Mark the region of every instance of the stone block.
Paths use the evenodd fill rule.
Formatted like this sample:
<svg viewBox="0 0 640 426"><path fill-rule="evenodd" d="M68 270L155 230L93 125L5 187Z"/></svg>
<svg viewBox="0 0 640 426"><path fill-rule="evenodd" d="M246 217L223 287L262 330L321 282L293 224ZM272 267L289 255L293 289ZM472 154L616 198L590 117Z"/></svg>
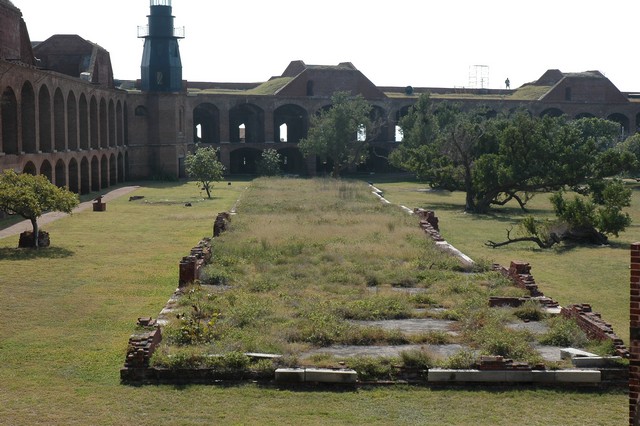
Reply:
<svg viewBox="0 0 640 426"><path fill-rule="evenodd" d="M600 371L596 370L559 370L554 372L555 374L555 383L601 383L601 375Z"/></svg>
<svg viewBox="0 0 640 426"><path fill-rule="evenodd" d="M598 357L598 355L585 351L579 349L571 348L565 348L560 350L561 358L562 359L569 359L579 357Z"/></svg>
<svg viewBox="0 0 640 426"><path fill-rule="evenodd" d="M275 378L276 382L281 383L303 383L305 380L305 368L280 368L275 370Z"/></svg>
<svg viewBox="0 0 640 426"><path fill-rule="evenodd" d="M572 358L572 364L577 368L599 368L610 367L618 365L618 361L622 359L621 357L617 356L602 357L598 356L592 357L576 357Z"/></svg>
<svg viewBox="0 0 640 426"><path fill-rule="evenodd" d="M342 370L338 370L315 368L307 368L305 371L305 382L332 383L355 384L357 381L357 374L355 370L348 369Z"/></svg>

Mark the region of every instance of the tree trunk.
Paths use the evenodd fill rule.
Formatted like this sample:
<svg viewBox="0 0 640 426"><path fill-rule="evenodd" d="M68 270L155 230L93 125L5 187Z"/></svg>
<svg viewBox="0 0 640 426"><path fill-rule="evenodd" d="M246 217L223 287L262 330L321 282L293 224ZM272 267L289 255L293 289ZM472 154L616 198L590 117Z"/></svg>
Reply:
<svg viewBox="0 0 640 426"><path fill-rule="evenodd" d="M39 245L39 230L37 222L37 218L31 218L30 220L32 224L34 241L33 244L34 248L38 249Z"/></svg>

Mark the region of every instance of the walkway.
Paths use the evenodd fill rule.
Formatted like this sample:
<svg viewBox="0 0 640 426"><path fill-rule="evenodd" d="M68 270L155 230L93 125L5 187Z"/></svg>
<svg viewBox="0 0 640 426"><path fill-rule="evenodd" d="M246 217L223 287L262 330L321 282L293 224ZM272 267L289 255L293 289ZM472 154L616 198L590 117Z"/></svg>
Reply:
<svg viewBox="0 0 640 426"><path fill-rule="evenodd" d="M10 236L19 234L25 231L30 231L33 229L30 220L25 220L4 229L0 229L0 239ZM139 186L127 186L110 191L103 196L103 202L107 202L129 193L139 188ZM44 214L38 218L38 225L41 227L46 224L67 216L68 214L61 212L50 212ZM93 201L87 201L79 204L71 213L77 213L89 209L92 205Z"/></svg>

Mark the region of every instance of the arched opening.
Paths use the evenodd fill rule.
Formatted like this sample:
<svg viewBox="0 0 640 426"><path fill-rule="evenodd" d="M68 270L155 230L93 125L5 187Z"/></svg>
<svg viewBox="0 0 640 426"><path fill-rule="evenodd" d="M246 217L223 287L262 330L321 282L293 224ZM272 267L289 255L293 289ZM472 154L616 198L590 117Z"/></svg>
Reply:
<svg viewBox="0 0 640 426"><path fill-rule="evenodd" d="M113 100L109 100L108 109L108 131L109 147L116 147L116 127L115 106Z"/></svg>
<svg viewBox="0 0 640 426"><path fill-rule="evenodd" d="M305 109L297 105L292 104L288 104L278 107L274 112L274 119L275 141L294 143L298 143L302 139L307 136L308 128L308 114ZM283 129L286 129L286 134L283 135Z"/></svg>
<svg viewBox="0 0 640 426"><path fill-rule="evenodd" d="M220 128L219 109L214 105L210 103L202 103L195 108L193 112L193 143L215 144L220 143Z"/></svg>
<svg viewBox="0 0 640 426"><path fill-rule="evenodd" d="M48 160L44 160L40 168L40 175L44 175L52 184L54 182L53 177L53 170L51 164Z"/></svg>
<svg viewBox="0 0 640 426"><path fill-rule="evenodd" d="M71 150L76 151L79 149L78 140L78 121L77 102L75 96L73 92L69 92L67 100L67 129L68 149Z"/></svg>
<svg viewBox="0 0 640 426"><path fill-rule="evenodd" d="M15 155L19 154L18 139L18 119L17 100L14 91L10 88L7 87L4 91L0 100L0 114L2 134L1 133L2 139L0 142L3 152L8 155Z"/></svg>
<svg viewBox="0 0 640 426"><path fill-rule="evenodd" d="M83 157L80 164L80 194L87 194L91 192L91 175L89 163L86 157Z"/></svg>
<svg viewBox="0 0 640 426"><path fill-rule="evenodd" d="M283 124L278 127L279 136L277 139L281 142L288 142L288 127L286 123Z"/></svg>
<svg viewBox="0 0 640 426"><path fill-rule="evenodd" d="M135 116L141 117L145 117L148 116L148 112L146 107L142 105L140 105L136 107L134 111Z"/></svg>
<svg viewBox="0 0 640 426"><path fill-rule="evenodd" d="M34 90L30 83L26 82L23 86L21 94L21 99L22 139L22 151L26 153L36 153L36 120L35 97Z"/></svg>
<svg viewBox="0 0 640 426"><path fill-rule="evenodd" d="M123 182L125 181L124 162L122 152L119 152L117 158L118 182Z"/></svg>
<svg viewBox="0 0 640 426"><path fill-rule="evenodd" d="M123 114L124 118L124 145L128 145L129 144L128 133L128 106L126 102L125 102L124 106L124 110Z"/></svg>
<svg viewBox="0 0 640 426"><path fill-rule="evenodd" d="M388 141L389 137L389 126L387 118L387 114L383 108L377 106L373 106L369 116L371 123L371 129L365 129L366 133L366 136L364 140L368 140L374 142L384 142Z"/></svg>
<svg viewBox="0 0 640 426"><path fill-rule="evenodd" d="M79 118L80 140L80 149L87 150L90 148L90 134L89 125L90 123L88 106L86 98L84 94L81 93L79 103Z"/></svg>
<svg viewBox="0 0 640 426"><path fill-rule="evenodd" d="M49 91L47 87L43 85L39 91L38 108L39 133L40 139L39 151L46 153L50 153L53 149L52 144L52 134L51 129L52 125L51 112L51 99Z"/></svg>
<svg viewBox="0 0 640 426"><path fill-rule="evenodd" d="M64 152L66 149L66 139L65 116L65 108L63 95L60 89L57 89L54 96L54 147L57 152Z"/></svg>
<svg viewBox="0 0 640 426"><path fill-rule="evenodd" d="M117 164L115 154L111 154L109 161L109 180L110 186L116 185L117 183Z"/></svg>
<svg viewBox="0 0 640 426"><path fill-rule="evenodd" d="M93 155L91 162L91 191L96 192L100 190L100 165L97 157Z"/></svg>
<svg viewBox="0 0 640 426"><path fill-rule="evenodd" d="M395 142L402 142L403 138L403 131L400 125L400 121L404 116L408 115L411 106L402 106L396 113L395 119L394 138Z"/></svg>
<svg viewBox="0 0 640 426"><path fill-rule="evenodd" d="M398 170L390 165L387 159L389 155L390 151L384 147L374 146L370 146L368 149L368 157L365 162L357 166L357 171L363 173L384 173Z"/></svg>
<svg viewBox="0 0 640 426"><path fill-rule="evenodd" d="M36 167L34 163L30 161L28 161L25 165L23 169L23 173L28 174L35 176L37 175L37 171Z"/></svg>
<svg viewBox="0 0 640 426"><path fill-rule="evenodd" d="M563 111L557 108L549 108L544 110L540 113L540 117L546 117L544 116L555 117L561 117L565 114L564 113Z"/></svg>
<svg viewBox="0 0 640 426"><path fill-rule="evenodd" d="M304 158L298 148L292 147L284 147L286 148L279 149L278 152L281 156L282 159L281 168L284 174L306 174L306 163Z"/></svg>
<svg viewBox="0 0 640 426"><path fill-rule="evenodd" d="M79 169L77 160L74 158L72 158L69 163L69 169L68 173L69 177L69 190L75 193L79 193Z"/></svg>
<svg viewBox="0 0 640 426"><path fill-rule="evenodd" d="M629 134L629 120L627 116L623 114L619 113L615 113L608 116L607 119L614 122L618 123L620 126L620 140L625 139Z"/></svg>
<svg viewBox="0 0 640 426"><path fill-rule="evenodd" d="M89 116L90 138L90 149L99 149L99 131L98 108L98 104L96 99L93 95L90 100L89 109Z"/></svg>
<svg viewBox="0 0 640 426"><path fill-rule="evenodd" d="M241 142L241 125L244 125L245 134L244 135L244 142L251 143L259 143L264 142L264 113L262 109L252 104L242 104L233 108L229 111L230 123L230 142Z"/></svg>
<svg viewBox="0 0 640 426"><path fill-rule="evenodd" d="M108 113L106 101L102 98L100 101L99 110L99 121L100 147L105 148L109 147L108 130Z"/></svg>
<svg viewBox="0 0 640 426"><path fill-rule="evenodd" d="M257 162L261 157L262 151L258 149L250 148L240 148L231 152L230 157L230 173L235 174L255 174Z"/></svg>
<svg viewBox="0 0 640 426"><path fill-rule="evenodd" d="M118 101L116 107L116 146L124 146L123 120L123 115L122 105L120 101Z"/></svg>
<svg viewBox="0 0 640 426"><path fill-rule="evenodd" d="M63 188L67 186L66 166L63 160L61 159L56 162L55 171L55 185L61 188Z"/></svg>
<svg viewBox="0 0 640 426"><path fill-rule="evenodd" d="M102 189L110 187L109 186L109 164L108 159L106 155L103 155L100 162L101 185L100 185Z"/></svg>

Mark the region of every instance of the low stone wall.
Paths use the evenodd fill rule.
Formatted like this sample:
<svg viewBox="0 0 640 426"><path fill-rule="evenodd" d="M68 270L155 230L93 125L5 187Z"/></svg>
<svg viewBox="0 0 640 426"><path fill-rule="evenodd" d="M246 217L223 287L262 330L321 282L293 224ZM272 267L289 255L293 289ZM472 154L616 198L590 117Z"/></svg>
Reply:
<svg viewBox="0 0 640 426"><path fill-rule="evenodd" d="M160 380L155 376L163 375L150 368L150 360L155 350L162 340L161 330L155 319L147 318L139 318L137 324L142 330L130 336L124 368L121 369L121 381L127 383L139 383ZM199 280L205 266L212 260L212 238L206 237L190 250L190 254L182 258L179 264L179 280L178 285L179 289ZM231 215L225 212L217 215L213 228L214 236L218 236L227 229ZM151 380L152 376L157 378ZM165 309L170 308L165 305ZM174 373L165 373L170 375Z"/></svg>
<svg viewBox="0 0 640 426"><path fill-rule="evenodd" d="M439 220L433 211L417 208L413 211L420 219L419 223L422 230L436 242L441 242L446 240L442 237L439 232Z"/></svg>
<svg viewBox="0 0 640 426"><path fill-rule="evenodd" d="M532 274L530 273L531 267L528 263L520 261L512 261L510 265L509 269L497 264L493 264L493 269L499 272L503 275L511 279L514 283L517 286L528 291L531 297L540 297L544 295L539 289Z"/></svg>
<svg viewBox="0 0 640 426"><path fill-rule="evenodd" d="M162 340L161 329L152 318L139 318L137 326L145 329L135 333L129 339L126 357L125 364L120 373L121 381L126 382L139 382L144 380L150 365L150 359L158 346Z"/></svg>
<svg viewBox="0 0 640 426"><path fill-rule="evenodd" d="M212 255L211 248L211 238L204 238L193 248L188 256L183 257L179 264L179 287L183 287L200 279L204 267L210 260Z"/></svg>
<svg viewBox="0 0 640 426"><path fill-rule="evenodd" d="M590 304L575 304L561 308L561 314L566 318L574 319L579 326L590 338L600 340L608 340L612 341L615 348L616 355L627 358L629 357L629 352L620 338L614 332L612 326L604 321L599 313L593 312Z"/></svg>

